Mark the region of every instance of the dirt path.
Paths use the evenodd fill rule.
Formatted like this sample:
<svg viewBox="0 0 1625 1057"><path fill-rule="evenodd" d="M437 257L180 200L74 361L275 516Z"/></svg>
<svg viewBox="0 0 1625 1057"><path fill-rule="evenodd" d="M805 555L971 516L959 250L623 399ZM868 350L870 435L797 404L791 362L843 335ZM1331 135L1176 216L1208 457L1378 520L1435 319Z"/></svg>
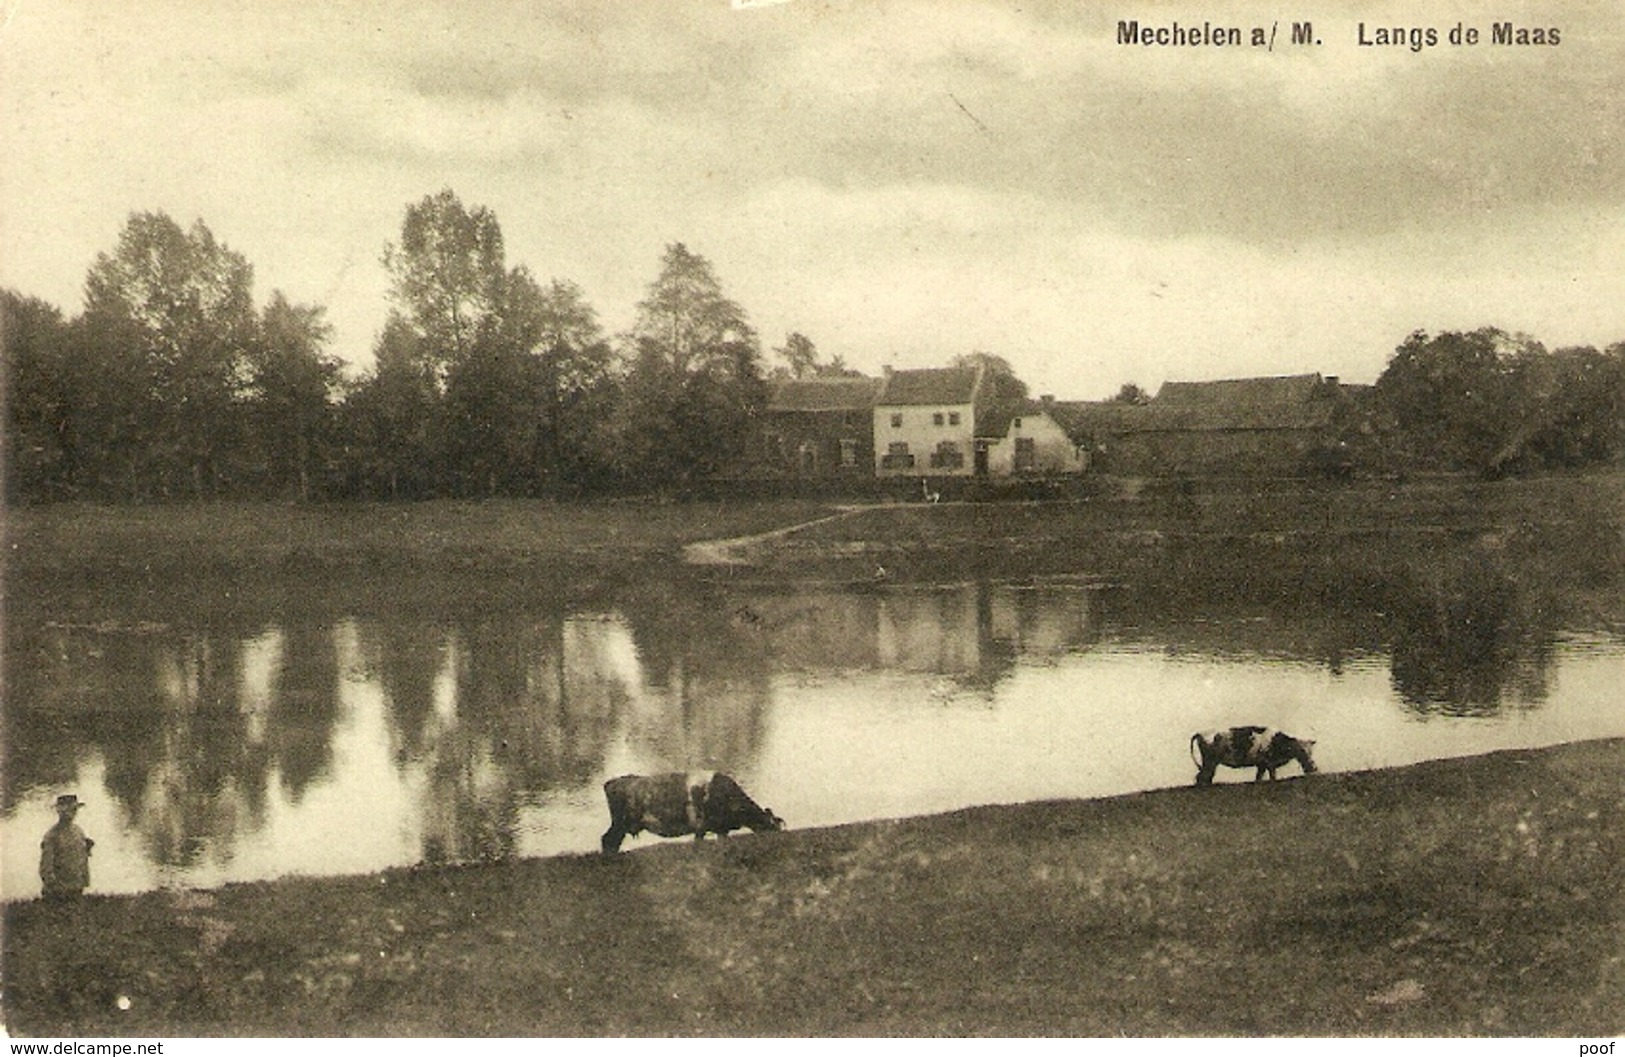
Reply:
<svg viewBox="0 0 1625 1057"><path fill-rule="evenodd" d="M844 519L865 511L877 508L877 504L862 504L838 507L835 513L807 521L761 533L724 539L700 541L686 545L682 552L684 561L690 565L713 566L734 566L751 564L749 553L753 548L780 541L811 527Z"/></svg>

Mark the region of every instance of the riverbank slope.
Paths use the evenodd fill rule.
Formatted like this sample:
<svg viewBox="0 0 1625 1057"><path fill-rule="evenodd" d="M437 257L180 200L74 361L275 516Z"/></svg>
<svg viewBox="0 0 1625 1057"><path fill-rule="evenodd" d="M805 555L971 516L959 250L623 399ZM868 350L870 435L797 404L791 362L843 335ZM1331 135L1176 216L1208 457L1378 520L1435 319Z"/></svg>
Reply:
<svg viewBox="0 0 1625 1057"><path fill-rule="evenodd" d="M242 885L216 891L91 898L66 908L32 901L5 906L5 1025L16 1035L757 1035L931 1034L1612 1036L1625 1026L1625 740L1610 740L1267 784L1176 789L1104 799L975 808L938 816L707 842L636 842L629 853Z"/></svg>

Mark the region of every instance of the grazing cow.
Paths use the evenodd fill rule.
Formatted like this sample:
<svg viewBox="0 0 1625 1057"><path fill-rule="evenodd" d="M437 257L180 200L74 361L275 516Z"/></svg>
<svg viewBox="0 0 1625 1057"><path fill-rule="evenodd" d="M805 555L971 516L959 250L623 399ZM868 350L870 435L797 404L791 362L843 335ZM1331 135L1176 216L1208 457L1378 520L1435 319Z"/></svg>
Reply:
<svg viewBox="0 0 1625 1057"><path fill-rule="evenodd" d="M1267 772L1271 780L1275 780L1277 768L1296 760L1306 775L1314 773L1317 769L1311 757L1312 740L1294 738L1282 732L1259 726L1239 726L1222 731L1192 735L1191 742L1192 757L1199 769L1196 779L1198 787L1211 784L1219 764L1235 768L1256 767L1255 781L1261 780Z"/></svg>
<svg viewBox="0 0 1625 1057"><path fill-rule="evenodd" d="M600 839L604 855L616 853L625 837L647 830L665 838L692 834L698 842L709 832L725 836L735 829L748 828L755 832L784 830L784 822L769 810L757 805L731 776L720 772L704 773L670 773L650 776L626 775L608 780L604 786L612 824Z"/></svg>

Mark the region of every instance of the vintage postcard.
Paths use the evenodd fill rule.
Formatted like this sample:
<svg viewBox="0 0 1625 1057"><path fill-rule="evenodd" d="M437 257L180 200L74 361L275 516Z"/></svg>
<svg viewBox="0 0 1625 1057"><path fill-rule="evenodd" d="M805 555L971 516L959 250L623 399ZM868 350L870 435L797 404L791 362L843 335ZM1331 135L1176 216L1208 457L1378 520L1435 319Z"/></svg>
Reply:
<svg viewBox="0 0 1625 1057"><path fill-rule="evenodd" d="M4 338L3 1029L14 1038L601 1037L1581 1038L1604 1054L1625 1025L1625 824L1625 56L1620 6L1605 2L698 0L0 1L0 338Z"/></svg>

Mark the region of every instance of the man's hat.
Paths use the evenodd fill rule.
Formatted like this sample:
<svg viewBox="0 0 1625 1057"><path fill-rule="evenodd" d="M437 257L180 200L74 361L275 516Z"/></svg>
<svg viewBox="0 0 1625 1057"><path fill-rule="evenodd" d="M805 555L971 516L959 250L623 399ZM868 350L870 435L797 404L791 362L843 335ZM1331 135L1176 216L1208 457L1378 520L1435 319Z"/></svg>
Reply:
<svg viewBox="0 0 1625 1057"><path fill-rule="evenodd" d="M75 794L65 794L57 797L55 803L58 810L66 808L78 808L83 805Z"/></svg>

